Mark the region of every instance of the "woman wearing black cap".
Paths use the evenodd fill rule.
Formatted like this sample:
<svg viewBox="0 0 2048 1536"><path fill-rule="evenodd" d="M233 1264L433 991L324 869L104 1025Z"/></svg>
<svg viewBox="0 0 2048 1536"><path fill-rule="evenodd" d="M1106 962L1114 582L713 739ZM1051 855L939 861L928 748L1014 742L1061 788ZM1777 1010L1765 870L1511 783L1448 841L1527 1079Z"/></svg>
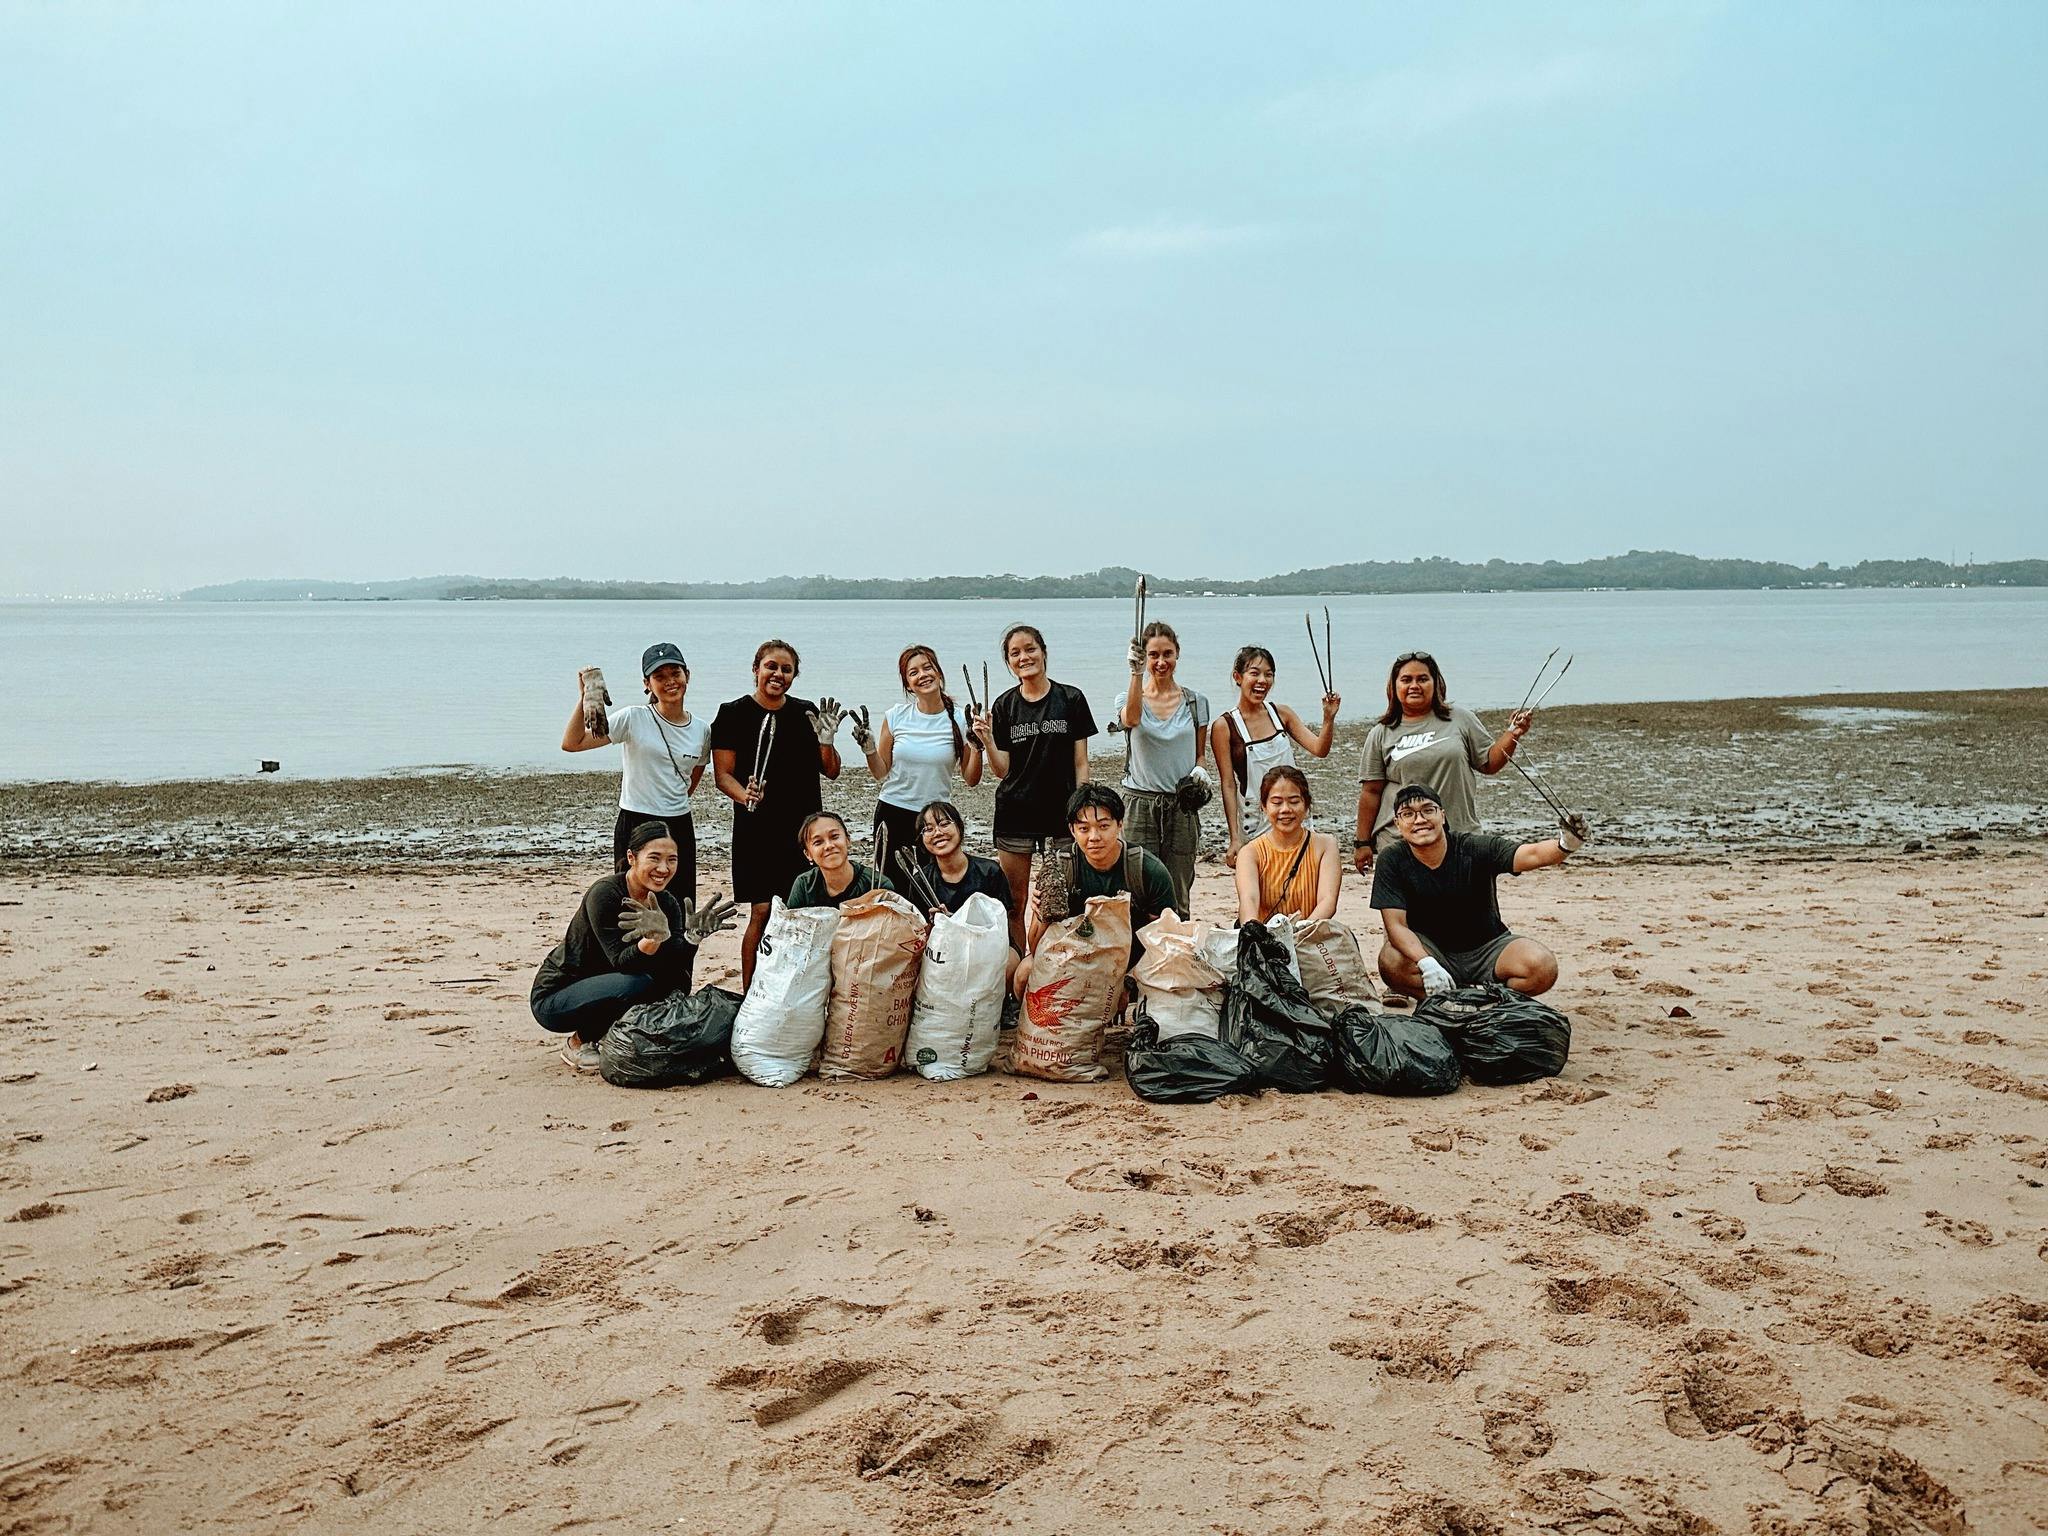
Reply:
<svg viewBox="0 0 2048 1536"><path fill-rule="evenodd" d="M684 705L690 675L682 651L672 643L663 642L648 647L642 655L643 685L649 702L608 710L590 707L584 677L579 674L579 690L586 691L565 730L561 749L574 753L617 744L622 748L622 784L613 838L615 871L626 870L628 841L635 828L646 822L665 821L679 849L679 867L669 887L680 898L695 899L696 848L691 800L709 757L709 723L693 716Z"/></svg>

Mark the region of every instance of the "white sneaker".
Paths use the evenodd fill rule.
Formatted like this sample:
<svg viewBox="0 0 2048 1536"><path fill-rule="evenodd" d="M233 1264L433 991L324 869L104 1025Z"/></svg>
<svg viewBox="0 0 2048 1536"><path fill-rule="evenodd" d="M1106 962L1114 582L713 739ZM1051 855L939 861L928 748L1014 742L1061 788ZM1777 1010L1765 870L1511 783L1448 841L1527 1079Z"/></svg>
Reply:
<svg viewBox="0 0 2048 1536"><path fill-rule="evenodd" d="M600 1052L594 1043L564 1043L560 1055L565 1064L583 1071L596 1071L600 1066Z"/></svg>

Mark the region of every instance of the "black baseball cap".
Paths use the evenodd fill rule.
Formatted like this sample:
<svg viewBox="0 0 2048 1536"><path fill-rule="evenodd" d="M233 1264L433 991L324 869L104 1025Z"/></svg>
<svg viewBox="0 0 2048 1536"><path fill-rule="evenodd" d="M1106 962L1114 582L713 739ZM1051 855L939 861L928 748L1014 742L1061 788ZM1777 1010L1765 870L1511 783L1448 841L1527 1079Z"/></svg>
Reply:
<svg viewBox="0 0 2048 1536"><path fill-rule="evenodd" d="M672 664L688 671L686 660L678 647L668 642L661 642L648 647L642 654L642 673L643 679L662 666Z"/></svg>
<svg viewBox="0 0 2048 1536"><path fill-rule="evenodd" d="M1397 811L1406 804L1419 800L1426 800L1442 809L1443 803L1434 789L1424 784L1409 784L1403 786L1396 794L1392 808Z"/></svg>

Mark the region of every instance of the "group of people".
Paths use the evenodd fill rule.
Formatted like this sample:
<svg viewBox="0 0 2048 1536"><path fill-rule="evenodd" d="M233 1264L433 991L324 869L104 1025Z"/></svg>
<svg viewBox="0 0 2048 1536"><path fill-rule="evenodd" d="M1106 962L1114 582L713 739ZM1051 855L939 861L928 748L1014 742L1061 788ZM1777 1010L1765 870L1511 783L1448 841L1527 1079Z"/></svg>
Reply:
<svg viewBox="0 0 2048 1536"><path fill-rule="evenodd" d="M775 638L756 648L751 692L722 704L708 722L688 708L689 664L675 644L655 643L640 658L645 702L613 708L599 671L585 668L561 747L571 753L619 745L624 769L613 837L614 872L593 885L534 981L532 1011L543 1027L562 1035L570 1064L594 1069L599 1038L629 1006L691 985L696 948L745 909L740 980L749 987L772 906L836 906L879 889L916 894L954 913L977 891L997 899L1009 915L1013 993L1023 996L1042 931L1095 895L1130 894L1133 932L1169 910L1188 917L1203 806L1219 788L1239 921L1334 918L1345 861L1332 834L1312 829L1313 791L1294 754L1329 755L1342 698L1325 690L1316 726L1270 697L1278 671L1270 650L1247 645L1232 662L1237 703L1218 717L1200 692L1177 681L1180 641L1171 626L1154 620L1130 642L1130 683L1117 712L1128 755L1119 787L1093 781L1088 747L1099 728L1083 691L1050 678L1044 634L1021 622L1004 631L1000 649L1015 686L963 709L946 689L943 664L931 646L907 646L897 662L904 699L881 715L791 693L802 665L795 646ZM1533 995L1555 983L1557 962L1544 946L1507 930L1494 899L1494 878L1561 863L1588 835L1582 818L1566 817L1556 838L1526 844L1480 833L1475 777L1502 772L1534 722L1523 708L1496 734L1450 699L1439 663L1419 650L1396 657L1387 677L1386 708L1365 738L1350 863L1373 878L1372 906L1383 914L1378 969L1390 988L1412 995L1492 980ZM699 909L693 801L708 763L717 789L732 803L731 899ZM862 863L846 820L823 806L823 781L841 776L841 730L847 729L877 787L871 826L872 863ZM970 852L954 786L974 785L995 776L993 859Z"/></svg>

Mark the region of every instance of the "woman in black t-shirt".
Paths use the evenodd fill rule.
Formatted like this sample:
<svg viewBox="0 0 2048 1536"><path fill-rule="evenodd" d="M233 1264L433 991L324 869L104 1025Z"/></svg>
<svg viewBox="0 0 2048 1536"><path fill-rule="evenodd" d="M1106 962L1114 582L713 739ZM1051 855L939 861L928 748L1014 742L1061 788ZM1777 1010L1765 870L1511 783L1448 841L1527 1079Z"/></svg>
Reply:
<svg viewBox="0 0 2048 1536"><path fill-rule="evenodd" d="M976 733L982 742L988 766L1000 782L995 795L994 839L1000 866L1010 886L1013 926L1026 905L1034 854L1068 838L1065 805L1074 788L1089 779L1087 740L1098 732L1086 697L1079 689L1050 680L1046 672L1047 654L1043 636L1033 625L1017 624L1006 630L1002 642L1003 659L1018 681L976 719Z"/></svg>
<svg viewBox="0 0 2048 1536"><path fill-rule="evenodd" d="M797 837L804 819L822 807L821 777L837 779L842 765L832 741L844 712L829 698L815 704L787 693L798 672L797 650L784 640L769 640L758 647L754 661L755 691L720 706L709 735L717 786L734 804L731 859L734 899L751 907L742 949L742 989L751 983L757 950L774 898L785 894L807 865Z"/></svg>
<svg viewBox="0 0 2048 1536"><path fill-rule="evenodd" d="M689 916L669 888L680 865L679 847L665 823L652 821L639 824L627 837L627 869L598 879L586 892L561 942L540 965L531 988L530 1007L537 1022L548 1031L567 1036L561 1055L569 1065L592 1071L599 1065L597 1043L628 1008L688 987L694 951L684 937Z"/></svg>
<svg viewBox="0 0 2048 1536"><path fill-rule="evenodd" d="M1013 977L1022 952L1022 925L1005 875L997 861L968 854L964 847L965 829L963 814L949 800L929 802L919 813L918 826L925 857L917 864L918 881L910 883L912 900L922 901L925 890L937 897L942 911L956 915L973 894L986 894L1003 906L1010 925L1010 950L1006 983Z"/></svg>

